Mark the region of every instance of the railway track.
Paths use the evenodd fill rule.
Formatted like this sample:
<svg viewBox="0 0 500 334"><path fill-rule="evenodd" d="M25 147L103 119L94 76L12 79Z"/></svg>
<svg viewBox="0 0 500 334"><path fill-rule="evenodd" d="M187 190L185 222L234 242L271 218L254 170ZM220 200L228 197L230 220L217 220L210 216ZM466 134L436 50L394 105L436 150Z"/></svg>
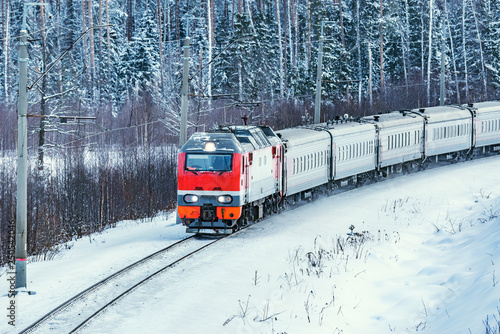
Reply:
<svg viewBox="0 0 500 334"><path fill-rule="evenodd" d="M190 236L149 255L111 275L79 293L57 307L19 333L74 333L80 331L95 318L102 314L106 309L131 292L154 277L213 244L224 238L210 239L201 239L195 236Z"/></svg>

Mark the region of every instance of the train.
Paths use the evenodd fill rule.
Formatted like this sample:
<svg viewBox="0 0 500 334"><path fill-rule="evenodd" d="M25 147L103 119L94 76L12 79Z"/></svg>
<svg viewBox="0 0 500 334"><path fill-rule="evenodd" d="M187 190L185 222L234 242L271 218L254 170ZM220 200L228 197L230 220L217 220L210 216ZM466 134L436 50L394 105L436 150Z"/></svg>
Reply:
<svg viewBox="0 0 500 334"><path fill-rule="evenodd" d="M287 204L303 200L312 200L322 193L331 194L335 189L349 185L359 185L395 173L406 173L427 168L428 163L443 161L451 163L472 158L479 154L498 154L500 150L500 101L492 101L471 104L442 106L386 112L364 117L352 117L345 115L323 123L306 125L275 131L270 126L248 125L222 126L211 131L194 133L180 150L178 158L178 174L177 207L178 219L186 228L186 233L226 235L285 208Z"/></svg>

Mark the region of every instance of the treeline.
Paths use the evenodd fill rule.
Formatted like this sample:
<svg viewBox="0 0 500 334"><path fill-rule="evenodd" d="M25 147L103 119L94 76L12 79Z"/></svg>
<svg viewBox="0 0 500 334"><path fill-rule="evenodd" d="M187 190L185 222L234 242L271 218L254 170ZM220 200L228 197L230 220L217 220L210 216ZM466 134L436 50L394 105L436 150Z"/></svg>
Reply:
<svg viewBox="0 0 500 334"><path fill-rule="evenodd" d="M40 170L34 154L29 161L28 176L28 255L33 256L47 256L59 243L100 231L121 220L151 217L158 212L171 210L175 207L176 195L176 164L177 148L170 146L152 147L146 150L142 147L117 145L106 150L93 151L82 147L76 147L59 154L50 154L46 159L47 168ZM1 158L0 173L2 180L0 184L0 201L1 241L0 263L5 264L10 246L7 239L9 223L15 220L16 166L16 152L9 152Z"/></svg>
<svg viewBox="0 0 500 334"><path fill-rule="evenodd" d="M238 118L245 114L256 115L255 121L262 122L275 118L281 103L293 104L302 117L314 98L320 34L324 34L323 85L323 104L364 113L372 113L387 109L422 107L439 104L440 63L444 63L445 96L447 104L474 102L497 98L500 85L500 2L492 0L222 0L191 1L172 0L49 0L47 6L28 6L26 12L30 44L29 49L30 69L28 82L32 82L67 49L72 49L30 92L30 113L40 115L76 114L97 117L99 125L108 128L111 119L122 115L126 118L140 109L139 119L160 119L165 122L165 131L172 136L178 135L183 43L186 36L191 37L189 131ZM21 1L1 0L0 31L0 114L3 120L15 111L17 92L18 40L23 5ZM46 133L44 121L39 119L38 130L40 147ZM12 140L3 139L3 145L12 145ZM79 43L72 44L86 31Z"/></svg>

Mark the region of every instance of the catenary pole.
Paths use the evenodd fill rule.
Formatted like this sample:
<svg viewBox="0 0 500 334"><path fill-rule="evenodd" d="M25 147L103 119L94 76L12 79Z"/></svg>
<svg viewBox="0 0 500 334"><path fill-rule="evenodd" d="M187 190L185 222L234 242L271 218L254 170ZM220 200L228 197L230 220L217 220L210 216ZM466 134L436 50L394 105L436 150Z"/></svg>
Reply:
<svg viewBox="0 0 500 334"><path fill-rule="evenodd" d="M16 276L15 285L16 289L27 287L26 278L27 240L27 72L28 54L27 49L28 45L27 38L28 34L26 29L20 30L19 59L19 88L18 111L18 139L17 152L18 156L17 177L16 231L15 265L16 269Z"/></svg>
<svg viewBox="0 0 500 334"><path fill-rule="evenodd" d="M179 147L182 147L187 140L187 124L188 102L188 91L189 79L190 45L190 38L186 36L184 44L183 67L182 94L181 92L181 117L180 128Z"/></svg>
<svg viewBox="0 0 500 334"><path fill-rule="evenodd" d="M85 31L69 49L64 53L29 87L27 81L28 50L26 12L28 6L41 6L48 5L48 3L37 3L25 2L23 8L22 25L20 33L19 56L19 86L18 109L18 134L17 153L18 157L17 162L17 190L16 213L16 234L15 257L15 289L27 289L27 188L27 119L29 115L27 113L27 93L41 78L47 74L58 61L66 55L69 51L86 33L92 29L106 26L97 26L91 27ZM28 294L33 294L29 290ZM76 119L79 117L71 117Z"/></svg>

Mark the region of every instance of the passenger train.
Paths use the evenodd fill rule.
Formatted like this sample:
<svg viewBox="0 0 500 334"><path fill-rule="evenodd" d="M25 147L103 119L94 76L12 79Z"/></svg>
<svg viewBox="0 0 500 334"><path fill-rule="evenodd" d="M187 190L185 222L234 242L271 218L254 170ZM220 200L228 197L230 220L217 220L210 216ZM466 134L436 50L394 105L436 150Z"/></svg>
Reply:
<svg viewBox="0 0 500 334"><path fill-rule="evenodd" d="M430 161L457 161L471 158L476 154L489 152L500 153L500 101L453 106L445 106L396 111L354 119L346 115L324 123L302 126L275 131L267 126L225 126L213 131L193 134L180 151L178 162L178 218L187 228L186 232L201 234L229 234L248 224L284 208L287 203L316 197L320 192L331 193L335 188L360 183L396 172L407 172L425 168Z"/></svg>

